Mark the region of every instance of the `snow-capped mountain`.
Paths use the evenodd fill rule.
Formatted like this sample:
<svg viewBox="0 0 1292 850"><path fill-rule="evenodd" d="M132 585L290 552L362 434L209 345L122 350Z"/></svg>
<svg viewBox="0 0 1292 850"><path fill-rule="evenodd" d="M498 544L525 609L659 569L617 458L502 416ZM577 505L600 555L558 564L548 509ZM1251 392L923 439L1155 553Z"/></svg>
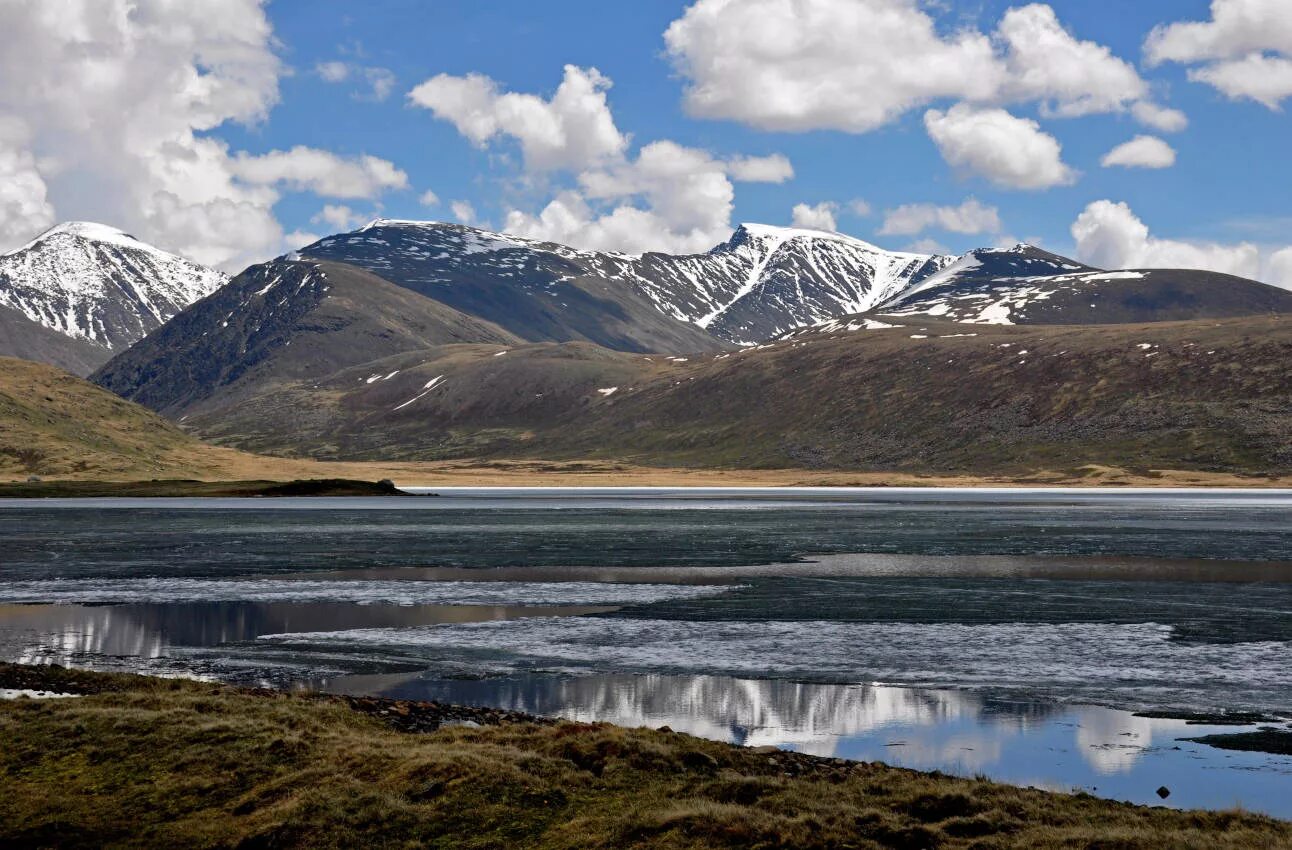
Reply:
<svg viewBox="0 0 1292 850"><path fill-rule="evenodd" d="M181 310L214 291L229 279L225 274L155 248L115 228L88 222L68 222L50 229L26 245L0 257L0 303L46 327L76 339L88 341L110 351L124 349L171 318Z"/></svg>
<svg viewBox="0 0 1292 850"><path fill-rule="evenodd" d="M952 257L887 251L864 241L833 232L742 223L729 240L705 254L688 256L648 254L632 259L626 271L636 286L663 311L705 328L721 338L738 343L757 343L784 331L824 321L837 316L871 310L952 263Z"/></svg>
<svg viewBox="0 0 1292 850"><path fill-rule="evenodd" d="M1110 324L1167 321L1292 312L1292 292L1254 281L1209 271L1170 269L1100 270L1023 243L1007 249L981 249L972 251L872 311L883 316L936 318L973 324Z"/></svg>
<svg viewBox="0 0 1292 850"><path fill-rule="evenodd" d="M452 224L379 219L356 231L328 237L301 250L301 257L348 262L460 309L496 322L527 339L588 339L615 349L648 350L681 351L710 348L714 339L746 344L839 315L869 310L950 263L954 258L886 251L857 239L825 231L742 224L728 241L703 254L682 256L654 253L634 255L585 251Z"/></svg>

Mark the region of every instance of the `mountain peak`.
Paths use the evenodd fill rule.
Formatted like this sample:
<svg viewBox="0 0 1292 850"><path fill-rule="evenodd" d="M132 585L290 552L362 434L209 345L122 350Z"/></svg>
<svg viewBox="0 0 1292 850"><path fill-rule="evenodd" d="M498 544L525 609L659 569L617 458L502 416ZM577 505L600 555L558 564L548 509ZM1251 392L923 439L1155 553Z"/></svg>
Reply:
<svg viewBox="0 0 1292 850"><path fill-rule="evenodd" d="M0 304L19 311L31 320L73 338L84 339L110 349L128 346L187 306L210 293L228 280L224 274L154 247L121 230L102 223L86 221L68 221L47 230L21 248L0 256Z"/></svg>
<svg viewBox="0 0 1292 850"><path fill-rule="evenodd" d="M780 242L796 239L825 240L843 243L873 252L893 253L866 241L840 232L805 227L772 225L750 222L743 222L738 225L730 241L742 242L741 235L749 237Z"/></svg>

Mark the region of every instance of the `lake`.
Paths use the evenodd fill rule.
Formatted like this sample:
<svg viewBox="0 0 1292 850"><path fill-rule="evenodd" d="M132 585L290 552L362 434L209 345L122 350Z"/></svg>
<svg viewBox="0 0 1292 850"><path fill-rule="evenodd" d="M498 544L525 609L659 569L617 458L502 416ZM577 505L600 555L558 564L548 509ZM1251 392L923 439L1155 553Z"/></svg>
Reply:
<svg viewBox="0 0 1292 850"><path fill-rule="evenodd" d="M1292 493L1285 491L574 488L538 489L427 488L420 497L359 499L0 500L0 659L213 678L247 684L456 701L572 718L669 727L742 744L778 746L1167 805L1248 808L1292 818L1292 757L1228 751L1185 740L1221 729L1135 713L1151 709L1172 714L1256 711L1281 728L1292 713Z"/></svg>

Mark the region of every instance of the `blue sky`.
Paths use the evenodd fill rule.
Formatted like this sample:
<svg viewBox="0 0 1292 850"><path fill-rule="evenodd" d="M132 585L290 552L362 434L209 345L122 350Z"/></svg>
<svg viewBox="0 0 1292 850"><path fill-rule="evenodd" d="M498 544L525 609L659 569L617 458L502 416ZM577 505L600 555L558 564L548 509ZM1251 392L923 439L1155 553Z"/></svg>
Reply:
<svg viewBox="0 0 1292 850"><path fill-rule="evenodd" d="M1044 8L1089 67L1047 68L1048 57L1012 56L1001 23L1024 3L887 0L706 0L696 4L655 0L633 3L374 0L363 5L327 0L227 0L264 16L264 47L278 63L272 93L258 82L262 108L241 115L233 105L215 127L193 126L194 137L216 141L247 163L229 168L239 202L260 204L281 229L284 244L372 216L460 220L469 203L476 223L605 248L690 250L736 221L790 224L795 205L813 207L799 219L891 247L958 252L1016 238L1106 263L1212 265L1292 284L1292 225L1292 160L1283 71L1292 75L1292 24L1279 28L1281 0L1053 0ZM408 93L430 78L481 75L493 81L493 98L515 92L549 104L569 66L607 78L595 92L624 145L585 167L566 155L559 165L536 166L523 151L525 129L503 129L473 141L440 93L419 106ZM895 9L914 31L927 19L937 51L977 36L989 54L963 64L967 81L999 71L1002 79L985 93L951 77L933 84L936 61L925 52L857 59L887 48L891 35L869 45L871 15ZM685 204L685 174L664 186L637 161L642 147L664 140L709 159L688 166L720 194L724 180L732 193L726 217L721 197L693 221L658 209ZM350 191L330 190L283 158L256 160L304 146L347 162L375 156L403 175ZM1015 136L1035 154L1034 170L1015 173L967 140L981 126L957 121L939 141L929 125L929 114L1000 117L1011 135L998 146L1007 162ZM745 182L720 173L732 157L787 157L794 175L778 182ZM106 217L103 201L80 197L47 174L48 200L58 218ZM884 75L892 69L916 88L879 121L853 118L892 88ZM792 100L816 79L841 87L836 109L832 95L800 115L792 103L771 109L759 101ZM550 202L573 190L586 220L557 226L537 218ZM634 244L602 219L621 206L645 213L644 235ZM767 72L767 92L727 98L742 61ZM1140 167L1102 166L1105 154L1138 136L1153 136L1155 147L1135 151ZM1140 102L1184 113L1185 128L1136 120ZM1145 46L1151 31L1193 21L1195 29L1169 33L1174 40L1153 62ZM757 24L773 19L773 7L790 16L771 29L775 57L763 62ZM836 55L812 42L836 22L845 45ZM1082 245L1072 235L1073 222L1101 200L1111 203L1092 212ZM687 92L709 86L720 105L687 106ZM156 215L144 223L123 222L165 241ZM1246 9L1253 32L1238 31L1228 13ZM41 120L32 120L34 162L41 163ZM904 205L919 205L903 226L887 214ZM686 47L665 40L669 25L686 29ZM1255 76L1240 65L1258 60L1273 63ZM203 45L197 44L191 64L204 71ZM587 189L610 180L620 187L608 193ZM1062 147L1045 165L1046 144ZM952 67L968 54L946 51ZM1163 167L1163 148L1174 152L1174 163ZM1079 105L1105 94L1103 105ZM440 202L422 203L428 189Z"/></svg>

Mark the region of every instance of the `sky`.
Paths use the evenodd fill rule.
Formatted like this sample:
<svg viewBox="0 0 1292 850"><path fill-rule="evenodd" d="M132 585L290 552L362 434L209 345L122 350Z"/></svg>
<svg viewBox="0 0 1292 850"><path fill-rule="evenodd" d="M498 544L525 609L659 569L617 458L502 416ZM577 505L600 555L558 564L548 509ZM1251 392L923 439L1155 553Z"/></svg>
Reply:
<svg viewBox="0 0 1292 850"><path fill-rule="evenodd" d="M58 221L84 219L111 224L171 251L232 271L378 217L455 221L599 250L697 252L719 244L742 221L835 230L893 249L948 253L1024 241L1103 267L1211 267L1292 288L1292 6L1285 0L1053 0L1049 4L943 0L644 0L640 2L468 0L271 0L0 0L0 249L11 250Z"/></svg>

